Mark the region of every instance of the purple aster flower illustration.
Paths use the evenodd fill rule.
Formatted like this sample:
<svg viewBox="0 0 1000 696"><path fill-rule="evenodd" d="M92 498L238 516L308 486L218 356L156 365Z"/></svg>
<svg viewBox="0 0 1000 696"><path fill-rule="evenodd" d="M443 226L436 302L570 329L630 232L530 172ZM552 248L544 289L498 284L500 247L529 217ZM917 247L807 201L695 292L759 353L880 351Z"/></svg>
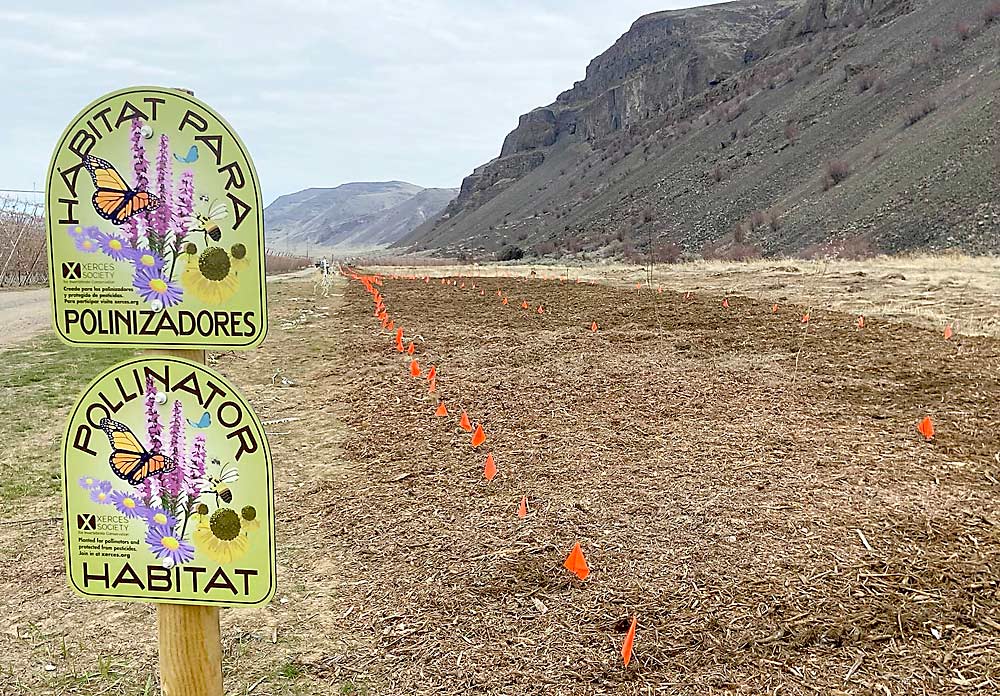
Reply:
<svg viewBox="0 0 1000 696"><path fill-rule="evenodd" d="M181 303L182 291L179 285L165 278L161 269L137 268L133 281L133 285L139 295L148 302L159 299L163 307L169 307Z"/></svg>
<svg viewBox="0 0 1000 696"><path fill-rule="evenodd" d="M143 248L135 249L130 252L130 257L137 270L142 269L147 269L159 271L164 267L164 259L158 254L148 249Z"/></svg>
<svg viewBox="0 0 1000 696"><path fill-rule="evenodd" d="M176 525L176 517L164 508L143 508L143 514L149 527L158 527L168 531L172 531Z"/></svg>
<svg viewBox="0 0 1000 696"><path fill-rule="evenodd" d="M181 564L191 561L194 557L194 547L190 542L178 537L172 529L156 526L149 528L146 538L146 542L154 556L161 561L165 567Z"/></svg>
<svg viewBox="0 0 1000 696"><path fill-rule="evenodd" d="M76 225L71 225L67 227L67 232L69 236L73 238L77 238L83 236L89 228L85 228L78 224Z"/></svg>
<svg viewBox="0 0 1000 696"><path fill-rule="evenodd" d="M143 505L138 495L128 492L115 491L111 493L110 498L111 501L119 512L128 518L138 518L143 516Z"/></svg>
<svg viewBox="0 0 1000 696"><path fill-rule="evenodd" d="M99 242L101 251L115 261L119 261L127 259L131 259L132 251L123 237L113 234L102 234Z"/></svg>
<svg viewBox="0 0 1000 696"><path fill-rule="evenodd" d="M94 253L100 250L100 242L92 236L85 233L75 238L75 245L78 250L87 253Z"/></svg>
<svg viewBox="0 0 1000 696"><path fill-rule="evenodd" d="M90 497L92 501L101 504L109 504L113 501L111 499L112 493L108 490L104 490L98 487L92 488Z"/></svg>
<svg viewBox="0 0 1000 696"><path fill-rule="evenodd" d="M96 486L100 482L92 476L84 476L79 479L79 485L86 490L90 490Z"/></svg>

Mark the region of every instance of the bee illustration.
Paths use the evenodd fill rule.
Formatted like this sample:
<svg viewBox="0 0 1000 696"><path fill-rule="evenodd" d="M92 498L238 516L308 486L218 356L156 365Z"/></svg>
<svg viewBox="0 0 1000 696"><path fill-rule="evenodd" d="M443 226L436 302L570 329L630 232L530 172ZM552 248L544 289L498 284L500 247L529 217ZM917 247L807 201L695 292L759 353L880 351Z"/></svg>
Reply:
<svg viewBox="0 0 1000 696"><path fill-rule="evenodd" d="M218 467L219 473L217 476L209 476L205 477L210 487L204 492L214 494L217 507L220 499L227 504L232 503L233 495L230 485L236 482L239 478L239 473L233 464L231 469L229 464L223 466L218 458L212 459L212 464Z"/></svg>
<svg viewBox="0 0 1000 696"><path fill-rule="evenodd" d="M202 204L202 210L196 210L190 219L191 232L204 232L206 247L210 239L215 242L220 242L222 231L218 223L228 217L228 212L225 202L209 201L208 196L202 195L198 197Z"/></svg>

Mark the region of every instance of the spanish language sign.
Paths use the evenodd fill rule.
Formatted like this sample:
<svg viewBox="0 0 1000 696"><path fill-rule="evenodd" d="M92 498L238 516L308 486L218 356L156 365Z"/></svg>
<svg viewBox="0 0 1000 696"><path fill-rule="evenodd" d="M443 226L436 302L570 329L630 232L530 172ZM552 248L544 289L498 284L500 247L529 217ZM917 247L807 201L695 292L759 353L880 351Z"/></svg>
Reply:
<svg viewBox="0 0 1000 696"><path fill-rule="evenodd" d="M200 364L176 358L146 357L119 363L97 378L87 389L72 412L64 441L63 472L68 580L77 593L96 598L226 606L259 605L269 601L275 590L272 464L262 425L247 403L226 380Z"/></svg>
<svg viewBox="0 0 1000 696"><path fill-rule="evenodd" d="M94 102L75 117L56 147L47 176L46 212L54 326L61 339L70 344L154 346L161 348L250 348L262 342L266 332L263 219L259 182L248 152L232 128L213 110L183 91L139 86L114 92Z"/></svg>

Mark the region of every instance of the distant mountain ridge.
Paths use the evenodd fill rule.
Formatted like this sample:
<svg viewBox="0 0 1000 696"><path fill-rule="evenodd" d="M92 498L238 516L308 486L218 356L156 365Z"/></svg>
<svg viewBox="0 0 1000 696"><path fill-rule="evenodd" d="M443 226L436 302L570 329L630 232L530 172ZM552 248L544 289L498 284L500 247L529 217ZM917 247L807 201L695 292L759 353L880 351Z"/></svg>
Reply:
<svg viewBox="0 0 1000 696"><path fill-rule="evenodd" d="M457 194L457 189L424 188L407 182L391 181L387 182L352 182L332 188L311 188L279 197L265 208L264 215L267 242L273 246L356 249L373 248L392 244L427 220L436 217Z"/></svg>

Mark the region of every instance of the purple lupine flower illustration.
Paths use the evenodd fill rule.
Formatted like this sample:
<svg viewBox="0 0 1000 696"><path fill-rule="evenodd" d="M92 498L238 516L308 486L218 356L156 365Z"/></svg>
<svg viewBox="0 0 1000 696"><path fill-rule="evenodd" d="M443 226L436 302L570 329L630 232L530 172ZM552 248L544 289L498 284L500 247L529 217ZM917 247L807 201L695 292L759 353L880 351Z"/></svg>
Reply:
<svg viewBox="0 0 1000 696"><path fill-rule="evenodd" d="M172 211L174 218L172 222L174 231L175 250L179 250L181 244L189 232L191 218L194 213L194 173L189 169L182 172L179 183L176 206L173 207Z"/></svg>
<svg viewBox="0 0 1000 696"><path fill-rule="evenodd" d="M175 400L172 407L169 431L168 454L175 463L175 468L164 476L164 484L172 500L177 501L180 497L185 477L185 452L183 406L179 400Z"/></svg>
<svg viewBox="0 0 1000 696"><path fill-rule="evenodd" d="M206 441L204 435L198 434L193 440L190 458L188 462L189 468L184 478L185 491L193 504L203 489L205 476L206 450Z"/></svg>
<svg viewBox="0 0 1000 696"><path fill-rule="evenodd" d="M189 542L175 535L174 530L165 527L153 526L148 529L146 541L155 557L162 561L163 565L167 567L188 562L193 560L195 553L193 545Z"/></svg>
<svg viewBox="0 0 1000 696"><path fill-rule="evenodd" d="M153 385L152 377L148 376L146 381L145 406L145 411L147 427L148 443L150 452L158 453L162 453L162 426L160 420L156 402L156 391Z"/></svg>
<svg viewBox="0 0 1000 696"><path fill-rule="evenodd" d="M144 138L141 131L143 124L139 118L134 118L131 123L130 138L133 160L133 186L136 191L149 191L148 166L145 153ZM130 243L133 248L138 248L140 235L145 235L149 224L147 213L139 213L128 218L127 231Z"/></svg>
<svg viewBox="0 0 1000 696"><path fill-rule="evenodd" d="M156 160L155 183L155 193L159 199L159 205L151 214L151 222L157 236L159 248L164 247L172 225L173 193L173 176L172 159L170 155L168 135L162 134L160 138Z"/></svg>

